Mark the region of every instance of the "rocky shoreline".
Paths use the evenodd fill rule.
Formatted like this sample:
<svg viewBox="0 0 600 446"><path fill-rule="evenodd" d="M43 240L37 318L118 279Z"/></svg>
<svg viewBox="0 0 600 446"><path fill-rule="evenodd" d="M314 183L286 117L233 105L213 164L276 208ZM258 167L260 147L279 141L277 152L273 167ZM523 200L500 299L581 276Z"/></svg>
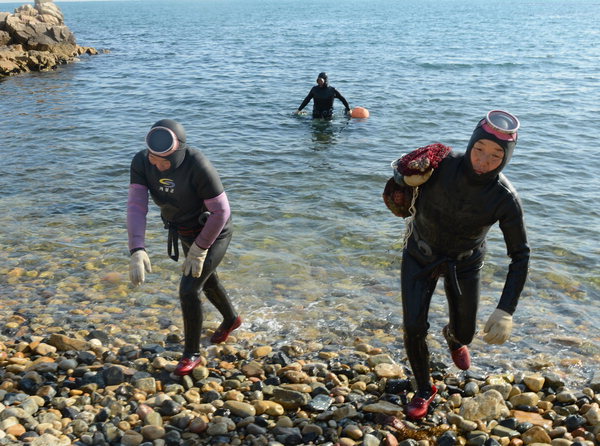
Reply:
<svg viewBox="0 0 600 446"><path fill-rule="evenodd" d="M166 328L159 333L163 340L148 345L101 330L66 331L57 327L49 328L47 337L17 333L26 320L16 314L6 321L5 330L16 331L15 336L0 338L0 445L24 444L41 445L273 445L380 445L429 446L436 445L503 446L541 445L564 446L591 446L600 444L600 376L581 389L570 388L552 372L516 372L485 376L472 372L456 374L443 364L433 363L433 376L440 392L428 417L417 424L406 420L402 410L412 395L409 369L386 352L357 339L352 346L335 348L315 342L294 341L277 347L255 343L240 330L224 344L206 346L202 352L205 361L190 376L179 378L172 373L181 355L181 340L175 329Z"/></svg>
<svg viewBox="0 0 600 446"><path fill-rule="evenodd" d="M14 13L0 12L0 78L21 73L36 71L45 71L53 69L60 65L76 61L78 57L84 54L92 55L99 54L96 49L77 45L75 37L68 27L64 24L64 16L58 7L50 0L35 0L35 5L26 4L15 9Z"/></svg>

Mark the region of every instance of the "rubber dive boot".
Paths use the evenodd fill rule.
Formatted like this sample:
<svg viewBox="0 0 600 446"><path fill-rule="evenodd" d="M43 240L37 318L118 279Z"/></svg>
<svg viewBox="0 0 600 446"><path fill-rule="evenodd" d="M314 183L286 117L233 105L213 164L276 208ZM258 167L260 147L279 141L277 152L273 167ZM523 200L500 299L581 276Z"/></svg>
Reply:
<svg viewBox="0 0 600 446"><path fill-rule="evenodd" d="M231 332L238 328L242 324L242 320L238 315L235 320L228 326L224 320L210 338L210 342L214 344L225 342L229 336Z"/></svg>
<svg viewBox="0 0 600 446"><path fill-rule="evenodd" d="M449 348L451 352L451 356L454 363L459 369L464 370L468 370L471 365L471 360L469 351L467 346L465 345L453 349L453 346L461 344L454 340L453 339L449 331L449 327L450 326L446 325L443 330L443 334L445 338Z"/></svg>
<svg viewBox="0 0 600 446"><path fill-rule="evenodd" d="M406 408L406 414L409 419L414 420L418 420L423 418L427 415L429 407L431 403L435 397L437 393L437 388L434 386L432 386L429 396L424 397L417 394L413 397L409 403Z"/></svg>

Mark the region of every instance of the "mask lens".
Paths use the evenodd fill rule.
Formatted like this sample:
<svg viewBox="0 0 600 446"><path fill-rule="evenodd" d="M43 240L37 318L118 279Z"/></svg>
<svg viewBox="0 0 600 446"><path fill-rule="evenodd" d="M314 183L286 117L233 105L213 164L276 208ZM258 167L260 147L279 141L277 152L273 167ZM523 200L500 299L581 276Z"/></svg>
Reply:
<svg viewBox="0 0 600 446"><path fill-rule="evenodd" d="M149 131L146 137L146 144L151 152L157 155L164 155L173 149L177 141L175 134L171 130L164 127L155 127Z"/></svg>
<svg viewBox="0 0 600 446"><path fill-rule="evenodd" d="M494 130L507 134L512 134L516 133L520 125L519 120L513 115L507 112L498 110L488 112L486 119L489 125L494 128Z"/></svg>

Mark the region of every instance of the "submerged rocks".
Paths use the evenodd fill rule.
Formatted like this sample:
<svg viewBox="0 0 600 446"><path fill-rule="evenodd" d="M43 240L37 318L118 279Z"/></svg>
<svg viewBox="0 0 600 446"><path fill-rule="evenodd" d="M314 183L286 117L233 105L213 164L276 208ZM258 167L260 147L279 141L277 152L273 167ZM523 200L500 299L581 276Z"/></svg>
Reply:
<svg viewBox="0 0 600 446"><path fill-rule="evenodd" d="M79 56L83 54L98 54L96 49L77 45L75 36L64 23L64 17L60 9L50 0L35 0L35 5L26 4L15 9L13 14L0 11L0 77L30 71L42 71L51 69L61 64L72 62Z"/></svg>

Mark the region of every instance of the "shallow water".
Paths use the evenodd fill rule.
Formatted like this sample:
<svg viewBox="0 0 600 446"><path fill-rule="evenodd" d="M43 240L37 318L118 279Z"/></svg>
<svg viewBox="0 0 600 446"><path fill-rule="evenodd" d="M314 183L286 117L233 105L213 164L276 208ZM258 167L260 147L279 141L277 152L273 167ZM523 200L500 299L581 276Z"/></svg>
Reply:
<svg viewBox="0 0 600 446"><path fill-rule="evenodd" d="M477 120L489 109L504 108L518 115L522 123L517 151L505 172L522 195L533 254L530 276L515 318L514 338L502 347L489 347L478 338L473 347L477 367L489 369L550 367L581 381L600 369L598 245L600 222L597 203L600 163L593 123L598 123L597 59L600 55L597 2L479 2L464 0L445 2L344 1L329 4L315 1L175 1L169 2L100 2L58 3L80 44L110 51L48 73L31 74L0 80L2 161L0 165L0 259L2 314L41 310L76 327L86 327L86 317L66 317L75 308L92 309L109 321L125 324L151 305L177 321L176 290L179 267L166 257L165 236L156 209L152 209L146 238L154 269L145 286L134 290L128 286L125 214L129 163L152 122L168 116L184 123L190 143L206 152L219 171L231 202L235 235L220 274L247 322L246 326L267 341L317 337L333 345L360 337L402 352L399 300L399 259L404 222L388 212L380 197L393 160L405 152L437 140L462 151ZM340 114L329 124L291 115L315 81L316 74L324 69L351 105L369 108L369 120L347 120ZM500 232L496 226L490 234L480 321L481 327L499 299L508 262ZM433 352L447 361L439 333L447 318L441 286L433 300L431 316ZM0 10L12 11L18 4L0 4ZM217 319L214 310L207 306L209 320Z"/></svg>

